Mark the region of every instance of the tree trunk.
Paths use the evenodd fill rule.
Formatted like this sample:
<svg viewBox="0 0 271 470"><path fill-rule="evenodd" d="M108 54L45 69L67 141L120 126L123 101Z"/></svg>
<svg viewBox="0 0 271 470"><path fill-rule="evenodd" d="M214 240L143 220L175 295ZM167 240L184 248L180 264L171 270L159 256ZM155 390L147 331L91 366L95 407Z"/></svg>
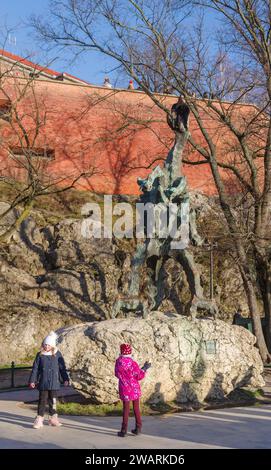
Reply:
<svg viewBox="0 0 271 470"><path fill-rule="evenodd" d="M240 241L236 239L236 247L237 253L239 257L239 267L241 274L245 291L247 297L249 308L253 323L254 333L257 339L257 345L262 359L264 363L269 363L271 357L268 351L262 327L260 314L259 312L255 290L252 280L253 277L249 266L247 261L246 254Z"/></svg>
<svg viewBox="0 0 271 470"><path fill-rule="evenodd" d="M271 277L270 266L266 264L262 257L259 258L259 254L257 249L254 256L256 260L256 267L257 277L260 289L262 299L263 303L265 324L264 328L267 345L269 351L271 354Z"/></svg>
<svg viewBox="0 0 271 470"><path fill-rule="evenodd" d="M266 323L264 329L265 329L265 333L267 345L270 353L271 353L271 274L270 269L268 269L266 277L265 286L264 307L265 317L265 321Z"/></svg>

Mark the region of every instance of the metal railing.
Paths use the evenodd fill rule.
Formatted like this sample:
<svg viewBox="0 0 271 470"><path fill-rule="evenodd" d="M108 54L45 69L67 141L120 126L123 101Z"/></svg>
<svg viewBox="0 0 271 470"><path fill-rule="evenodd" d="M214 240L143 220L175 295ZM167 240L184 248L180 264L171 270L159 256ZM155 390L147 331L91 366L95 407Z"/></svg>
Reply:
<svg viewBox="0 0 271 470"><path fill-rule="evenodd" d="M28 381L29 375L26 376L28 377L20 377L20 384L16 386L16 371L30 371L32 368L32 366L16 366L14 361L11 362L11 366L10 368L6 368L0 369L0 389L16 388L20 387L24 387L28 386Z"/></svg>

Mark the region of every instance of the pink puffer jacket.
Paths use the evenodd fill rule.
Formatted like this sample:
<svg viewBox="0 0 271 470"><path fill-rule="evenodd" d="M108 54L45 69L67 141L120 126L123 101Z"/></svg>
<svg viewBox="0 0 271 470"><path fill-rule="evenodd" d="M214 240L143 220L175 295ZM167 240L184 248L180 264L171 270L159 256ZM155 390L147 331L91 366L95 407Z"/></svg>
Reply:
<svg viewBox="0 0 271 470"><path fill-rule="evenodd" d="M139 381L145 377L145 373L134 360L130 357L125 356L121 356L116 360L115 367L115 375L119 380L119 395L121 400L126 401L139 399L141 395L141 391Z"/></svg>

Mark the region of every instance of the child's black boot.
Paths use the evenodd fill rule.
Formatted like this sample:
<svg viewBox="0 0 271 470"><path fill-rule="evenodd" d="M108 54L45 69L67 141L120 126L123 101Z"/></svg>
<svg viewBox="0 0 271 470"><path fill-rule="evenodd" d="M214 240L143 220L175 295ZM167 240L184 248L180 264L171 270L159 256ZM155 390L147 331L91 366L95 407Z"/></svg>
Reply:
<svg viewBox="0 0 271 470"><path fill-rule="evenodd" d="M120 431L116 434L120 437L125 437L127 434L127 430L123 428L122 427L121 431Z"/></svg>
<svg viewBox="0 0 271 470"><path fill-rule="evenodd" d="M131 430L131 431L134 435L138 435L141 434L142 430L142 428L138 426L136 426L136 428Z"/></svg>

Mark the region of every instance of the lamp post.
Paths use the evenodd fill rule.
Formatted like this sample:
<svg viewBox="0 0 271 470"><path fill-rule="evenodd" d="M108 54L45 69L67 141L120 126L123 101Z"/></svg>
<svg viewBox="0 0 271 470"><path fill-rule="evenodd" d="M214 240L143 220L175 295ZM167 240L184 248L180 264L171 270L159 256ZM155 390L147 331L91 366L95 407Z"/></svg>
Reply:
<svg viewBox="0 0 271 470"><path fill-rule="evenodd" d="M213 243L211 240L210 245L210 268L209 266L210 272L210 299L213 300L214 294L214 277L213 260Z"/></svg>
<svg viewBox="0 0 271 470"><path fill-rule="evenodd" d="M217 242L214 242L212 239L209 243L207 240L207 243L203 245L208 249L209 253L209 270L210 288L210 292L209 294L210 300L213 300L214 296L214 256L213 251L217 246Z"/></svg>

